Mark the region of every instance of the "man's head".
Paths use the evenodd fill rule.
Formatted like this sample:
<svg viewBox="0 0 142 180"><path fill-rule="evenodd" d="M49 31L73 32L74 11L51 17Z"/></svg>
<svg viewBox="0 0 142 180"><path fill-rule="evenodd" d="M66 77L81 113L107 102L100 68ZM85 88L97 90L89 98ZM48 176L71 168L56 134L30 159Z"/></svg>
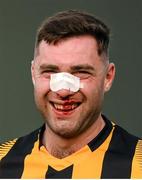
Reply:
<svg viewBox="0 0 142 180"><path fill-rule="evenodd" d="M38 30L35 51L35 55L31 70L32 70L32 76L34 87L36 105L43 115L48 129L54 133L60 136L68 138L74 137L90 128L97 120L101 113L104 95L105 92L109 90L113 81L115 70L114 64L108 62L109 31L106 25L105 25L99 20L88 14L76 11L67 11L58 14L46 20ZM60 73L63 72L68 73L80 79L81 84L83 84L83 88L81 88L76 92L65 89L61 89L55 92L51 90L50 83L52 74Z"/></svg>
<svg viewBox="0 0 142 180"><path fill-rule="evenodd" d="M45 41L49 44L55 44L67 38L84 35L90 35L96 39L98 48L98 54L100 55L104 55L108 56L109 35L109 28L101 21L90 14L84 12L72 10L67 11L61 12L45 20L42 24L38 30L37 34L36 43L35 47L37 48L39 46L40 42L44 40Z"/></svg>

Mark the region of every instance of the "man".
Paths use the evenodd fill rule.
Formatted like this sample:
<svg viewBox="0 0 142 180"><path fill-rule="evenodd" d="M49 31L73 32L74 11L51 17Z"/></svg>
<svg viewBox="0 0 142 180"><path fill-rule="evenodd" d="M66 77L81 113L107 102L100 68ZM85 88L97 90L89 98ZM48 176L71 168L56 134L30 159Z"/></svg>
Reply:
<svg viewBox="0 0 142 180"><path fill-rule="evenodd" d="M0 146L0 178L142 178L142 141L138 138L131 135L120 127L116 125L105 117L102 113L102 106L105 92L110 90L115 74L115 65L109 62L108 48L109 42L109 28L102 22L91 15L83 12L69 10L64 12L59 13L43 22L37 33L34 58L31 67L32 78L34 89L35 100L37 107L42 114L45 120L43 127L23 137L5 143Z"/></svg>

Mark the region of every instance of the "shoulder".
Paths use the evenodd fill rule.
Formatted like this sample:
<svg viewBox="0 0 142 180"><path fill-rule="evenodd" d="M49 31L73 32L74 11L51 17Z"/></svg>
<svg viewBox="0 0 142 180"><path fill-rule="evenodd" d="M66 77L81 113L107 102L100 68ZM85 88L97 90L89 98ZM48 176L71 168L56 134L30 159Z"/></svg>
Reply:
<svg viewBox="0 0 142 180"><path fill-rule="evenodd" d="M34 142L38 140L40 133L40 132L42 128L39 128L34 131L24 136L8 141L0 144L0 160L9 154L12 153L18 152L19 153L24 153L22 152L28 149L32 149Z"/></svg>
<svg viewBox="0 0 142 180"><path fill-rule="evenodd" d="M118 148L116 149L127 154L130 152L130 153L134 152L139 141L140 141L142 140L138 137L134 135L133 135L121 127L117 125L114 125L114 129L111 142L112 147Z"/></svg>
<svg viewBox="0 0 142 180"><path fill-rule="evenodd" d="M137 141L142 139L141 138L134 135L130 133L126 130L120 126L118 125L114 125L114 135L116 139L120 139L124 142L127 142L129 144L130 142L130 144L135 142L139 142Z"/></svg>
<svg viewBox="0 0 142 180"><path fill-rule="evenodd" d="M103 118L106 124L107 126L107 124L111 124L112 128L111 133L111 139L109 144L109 148L113 153L113 150L119 152L119 151L127 154L129 150L130 151L134 151L134 148L135 150L137 144L140 139L140 138L130 133L126 130L120 126L116 124L110 120L105 116L103 114Z"/></svg>
<svg viewBox="0 0 142 180"><path fill-rule="evenodd" d="M115 177L117 173L119 178L120 177L122 178L131 176L132 180L134 178L142 178L142 142L141 138L135 136L131 134L121 127L113 123L113 129L111 135L112 135L110 141L109 140L109 145L107 151L105 155L104 167L105 167L107 171L105 172L108 172L108 168L111 171L116 173L115 175Z"/></svg>
<svg viewBox="0 0 142 180"><path fill-rule="evenodd" d="M1 144L0 145L0 160L5 156L14 145L16 143L17 139L13 139L13 140L8 141Z"/></svg>

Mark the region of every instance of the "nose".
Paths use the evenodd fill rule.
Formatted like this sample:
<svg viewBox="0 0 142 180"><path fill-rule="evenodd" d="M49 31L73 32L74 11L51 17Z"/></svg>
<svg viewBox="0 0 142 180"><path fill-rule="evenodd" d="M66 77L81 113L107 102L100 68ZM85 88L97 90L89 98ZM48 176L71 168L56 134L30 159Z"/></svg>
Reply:
<svg viewBox="0 0 142 180"><path fill-rule="evenodd" d="M76 93L74 92L66 89L62 89L57 91L56 90L56 94L62 98L64 98L72 95Z"/></svg>

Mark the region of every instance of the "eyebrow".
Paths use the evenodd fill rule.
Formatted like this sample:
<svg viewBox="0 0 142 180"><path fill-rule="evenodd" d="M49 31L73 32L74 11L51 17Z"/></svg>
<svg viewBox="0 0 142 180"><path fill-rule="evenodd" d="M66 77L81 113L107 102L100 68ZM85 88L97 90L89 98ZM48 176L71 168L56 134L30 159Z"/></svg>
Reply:
<svg viewBox="0 0 142 180"><path fill-rule="evenodd" d="M38 68L41 70L46 70L44 69L48 70L46 69L53 70L59 70L59 67L55 65L51 64L47 65L48 64L43 64Z"/></svg>
<svg viewBox="0 0 142 180"><path fill-rule="evenodd" d="M78 64L80 65L71 66L71 70L75 71L82 70L88 70L95 71L95 68L92 66L88 64Z"/></svg>
<svg viewBox="0 0 142 180"><path fill-rule="evenodd" d="M88 64L80 64L72 66L69 68L71 71L88 70L91 71L95 71L95 68L92 66ZM39 68L39 70L51 70L60 71L59 67L57 65L51 64L42 64Z"/></svg>

